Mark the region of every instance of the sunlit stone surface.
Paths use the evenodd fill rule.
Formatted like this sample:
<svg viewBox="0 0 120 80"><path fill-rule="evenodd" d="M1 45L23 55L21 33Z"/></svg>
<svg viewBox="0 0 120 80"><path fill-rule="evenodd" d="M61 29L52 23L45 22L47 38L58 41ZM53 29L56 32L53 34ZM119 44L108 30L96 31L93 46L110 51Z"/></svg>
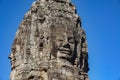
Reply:
<svg viewBox="0 0 120 80"><path fill-rule="evenodd" d="M11 61L11 66L12 72L11 70L10 80L88 80L88 76L87 74L89 69L88 66L88 51L85 32L84 31L81 27L81 23L80 19L76 13L76 9L74 5L72 4L70 0L38 0L35 2L33 2L32 6L29 11L25 14L24 18L20 25L18 30L16 33L15 39L13 44L11 53L9 57Z"/></svg>

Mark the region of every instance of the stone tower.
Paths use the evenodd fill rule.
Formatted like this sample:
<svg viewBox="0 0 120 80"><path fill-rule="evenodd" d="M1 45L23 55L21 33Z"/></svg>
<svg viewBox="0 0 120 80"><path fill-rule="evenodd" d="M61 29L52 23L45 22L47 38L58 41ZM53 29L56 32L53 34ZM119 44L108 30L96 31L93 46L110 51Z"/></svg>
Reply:
<svg viewBox="0 0 120 80"><path fill-rule="evenodd" d="M76 9L74 5L69 1L71 0L38 0L34 2L33 2L32 6L29 11L25 14L24 18L20 25L15 37L10 56L9 57L11 61L11 70L10 80L88 80L88 74L87 74L89 69L88 66L88 49L86 40L86 36L84 31L81 27L81 23L80 19L76 13Z"/></svg>

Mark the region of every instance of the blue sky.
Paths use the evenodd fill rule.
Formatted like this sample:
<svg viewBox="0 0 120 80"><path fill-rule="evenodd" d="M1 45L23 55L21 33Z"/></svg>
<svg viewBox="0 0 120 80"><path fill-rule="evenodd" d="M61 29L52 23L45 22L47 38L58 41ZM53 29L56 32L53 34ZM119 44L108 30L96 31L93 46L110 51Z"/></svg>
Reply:
<svg viewBox="0 0 120 80"><path fill-rule="evenodd" d="M76 5L78 14L81 18L82 22L82 25L86 32L87 36L89 53L89 64L90 68L89 75L90 80L120 80L120 35L120 0L72 0L72 2ZM0 0L0 80L9 80L10 68L10 63L8 57L10 53L12 42L13 44L14 37L20 23L23 18L24 14L27 12L31 5L34 0Z"/></svg>

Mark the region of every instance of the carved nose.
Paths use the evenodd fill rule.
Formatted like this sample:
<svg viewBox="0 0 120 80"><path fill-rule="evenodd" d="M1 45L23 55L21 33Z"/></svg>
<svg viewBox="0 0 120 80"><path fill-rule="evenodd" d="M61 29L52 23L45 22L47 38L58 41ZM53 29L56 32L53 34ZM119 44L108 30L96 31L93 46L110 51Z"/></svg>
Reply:
<svg viewBox="0 0 120 80"><path fill-rule="evenodd" d="M70 48L70 45L68 44L63 44L63 47L66 48Z"/></svg>

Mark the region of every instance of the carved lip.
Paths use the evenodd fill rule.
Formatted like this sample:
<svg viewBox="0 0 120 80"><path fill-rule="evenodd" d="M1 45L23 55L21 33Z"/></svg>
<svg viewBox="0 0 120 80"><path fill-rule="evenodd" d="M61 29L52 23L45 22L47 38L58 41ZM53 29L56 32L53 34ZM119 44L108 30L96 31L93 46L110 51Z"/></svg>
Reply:
<svg viewBox="0 0 120 80"><path fill-rule="evenodd" d="M70 55L71 54L71 50L67 48L59 48L61 49L57 49L62 53Z"/></svg>

